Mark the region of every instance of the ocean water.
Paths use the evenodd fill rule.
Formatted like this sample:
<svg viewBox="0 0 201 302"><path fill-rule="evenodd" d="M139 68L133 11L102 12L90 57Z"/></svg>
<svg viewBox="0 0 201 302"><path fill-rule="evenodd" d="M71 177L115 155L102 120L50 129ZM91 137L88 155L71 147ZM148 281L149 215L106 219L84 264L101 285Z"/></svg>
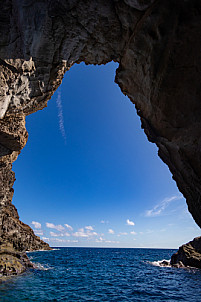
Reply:
<svg viewBox="0 0 201 302"><path fill-rule="evenodd" d="M188 301L196 302L201 301L201 270L191 268L191 269L164 267L159 266L160 260L169 259L175 250L161 249L132 249L100 248L61 248L51 251L36 252L28 254L36 268L0 284L0 301L70 301L114 301L118 302L129 301Z"/></svg>

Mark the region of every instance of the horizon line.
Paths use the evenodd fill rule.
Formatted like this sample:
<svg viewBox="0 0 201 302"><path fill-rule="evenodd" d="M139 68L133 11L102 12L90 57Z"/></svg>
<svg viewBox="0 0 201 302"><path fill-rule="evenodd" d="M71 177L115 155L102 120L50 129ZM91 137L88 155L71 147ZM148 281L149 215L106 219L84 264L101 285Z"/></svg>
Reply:
<svg viewBox="0 0 201 302"><path fill-rule="evenodd" d="M170 250L174 249L178 249L180 247L175 248L165 247L104 247L96 246L98 247L94 246L49 246L53 249L60 248L100 248L117 249L170 249ZM48 250L37 250L40 251L50 251Z"/></svg>

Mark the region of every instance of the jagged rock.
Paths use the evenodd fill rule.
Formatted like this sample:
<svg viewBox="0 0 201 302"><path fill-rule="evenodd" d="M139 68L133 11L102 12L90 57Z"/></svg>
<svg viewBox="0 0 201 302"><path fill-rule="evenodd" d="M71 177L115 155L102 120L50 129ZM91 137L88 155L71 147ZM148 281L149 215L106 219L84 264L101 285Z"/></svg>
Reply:
<svg viewBox="0 0 201 302"><path fill-rule="evenodd" d="M5 208L1 210L0 219L0 247L1 249L1 245L5 245L5 243L7 243L11 244L13 248L17 251L22 251L20 252L39 250L37 249L44 250L49 250L51 249L48 244L42 241L39 237L35 235L33 231L30 227L19 220L19 217L14 217L13 213L9 212L10 211L6 208Z"/></svg>
<svg viewBox="0 0 201 302"><path fill-rule="evenodd" d="M79 63L83 61L87 64L105 64L113 60L119 63L115 80L123 91L135 105L137 112L141 119L142 126L149 140L157 145L159 149L158 154L168 166L179 189L187 200L188 208L197 224L201 227L201 119L201 109L200 105L201 93L200 85L201 75L201 54L200 50L201 32L201 0L121 0L113 0L109 1L101 0L65 0L61 1L49 0L40 1L28 0L5 0L0 3L0 128L0 204L1 238L5 237L18 248L23 250L27 249L26 236L30 245L41 249L42 242L26 227L20 222L16 209L12 206L13 185L15 178L12 168L12 164L26 143L28 137L25 127L25 116L45 107L48 101L61 82L64 74L75 63ZM6 236L4 228L7 224L11 231Z"/></svg>
<svg viewBox="0 0 201 302"><path fill-rule="evenodd" d="M169 261L165 260L164 260L160 262L160 266L164 267L163 266L165 267L170 265Z"/></svg>
<svg viewBox="0 0 201 302"><path fill-rule="evenodd" d="M194 238L193 240L186 244L182 245L176 253L172 255L171 260L171 265L177 267L188 267L186 266L200 268L201 270L201 237L196 237L198 238Z"/></svg>
<svg viewBox="0 0 201 302"><path fill-rule="evenodd" d="M3 244L0 248L0 277L7 277L9 276L21 274L23 272L28 268L32 268L33 266L26 254L27 253L17 251L13 248L11 244Z"/></svg>
<svg viewBox="0 0 201 302"><path fill-rule="evenodd" d="M11 244L13 249L17 251L27 251L41 249L50 249L49 245L41 240L38 236L36 236L31 228L27 225L23 223L19 220L19 216L15 207L12 203L12 199L14 191L13 186L15 179L15 174L12 170L12 163L17 157L20 151L26 143L28 136L27 132L25 128L25 120L24 116L11 117L7 117L0 121L0 136L2 145L6 147L8 151L7 154L0 157L0 250L3 243L4 247L6 243L9 245Z"/></svg>

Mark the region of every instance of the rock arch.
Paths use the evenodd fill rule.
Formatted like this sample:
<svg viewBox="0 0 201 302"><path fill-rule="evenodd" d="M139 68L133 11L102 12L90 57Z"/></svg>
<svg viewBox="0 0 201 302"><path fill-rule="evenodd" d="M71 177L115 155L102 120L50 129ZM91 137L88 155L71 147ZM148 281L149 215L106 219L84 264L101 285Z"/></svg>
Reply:
<svg viewBox="0 0 201 302"><path fill-rule="evenodd" d="M48 101L61 82L64 74L75 63L79 63L83 61L87 64L104 64L113 60L119 63L115 79L124 94L126 94L135 105L142 122L142 126L149 140L157 145L159 149L159 155L168 166L180 190L186 198L189 210L197 224L201 227L201 158L200 154L201 138L200 74L201 58L200 46L201 36L201 0L109 0L80 0L43 0L6 0L0 6L0 30L1 34L0 47L0 178L0 243L11 242L16 250L25 250L49 247L36 236L32 230L21 222L15 208L12 204L13 188L15 177L12 167L12 163L17 157L21 149L25 146L28 136L25 126L25 116L45 107Z"/></svg>

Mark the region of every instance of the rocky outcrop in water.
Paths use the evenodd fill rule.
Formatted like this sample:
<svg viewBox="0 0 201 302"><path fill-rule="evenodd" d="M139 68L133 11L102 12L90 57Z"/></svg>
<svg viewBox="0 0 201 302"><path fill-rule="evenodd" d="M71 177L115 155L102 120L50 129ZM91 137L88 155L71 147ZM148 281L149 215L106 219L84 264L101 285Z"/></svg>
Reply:
<svg viewBox="0 0 201 302"><path fill-rule="evenodd" d="M142 126L149 140L157 145L159 149L158 154L169 167L177 184L187 201L188 207L197 224L201 227L201 158L200 154L201 138L201 109L200 105L201 93L200 85L201 73L201 54L200 50L201 32L201 0L113 0L109 1L101 0L65 0L61 1L53 0L36 1L32 0L4 0L0 5L0 133L0 203L1 243L5 240L23 250L27 249L25 237L32 248L48 248L47 244L43 243L26 227L20 221L16 210L12 204L13 186L15 178L12 168L12 164L26 143L28 136L25 127L25 116L45 107L48 101L61 82L64 74L74 63L79 63L83 61L87 64L105 64L113 60L119 63L115 80L119 85L123 93L127 95L136 106L137 114L141 117ZM8 234L5 234L6 225Z"/></svg>
<svg viewBox="0 0 201 302"><path fill-rule="evenodd" d="M201 270L201 237L196 237L198 238L194 238L193 240L186 244L182 245L176 253L172 255L171 260L171 265L177 267L193 267L200 268Z"/></svg>
<svg viewBox="0 0 201 302"><path fill-rule="evenodd" d="M27 268L31 268L34 266L33 265L30 261L25 252L20 252L13 249L12 244L10 244L6 243L6 244L1 245L0 254L0 275L1 279L11 276L20 274L24 272Z"/></svg>

